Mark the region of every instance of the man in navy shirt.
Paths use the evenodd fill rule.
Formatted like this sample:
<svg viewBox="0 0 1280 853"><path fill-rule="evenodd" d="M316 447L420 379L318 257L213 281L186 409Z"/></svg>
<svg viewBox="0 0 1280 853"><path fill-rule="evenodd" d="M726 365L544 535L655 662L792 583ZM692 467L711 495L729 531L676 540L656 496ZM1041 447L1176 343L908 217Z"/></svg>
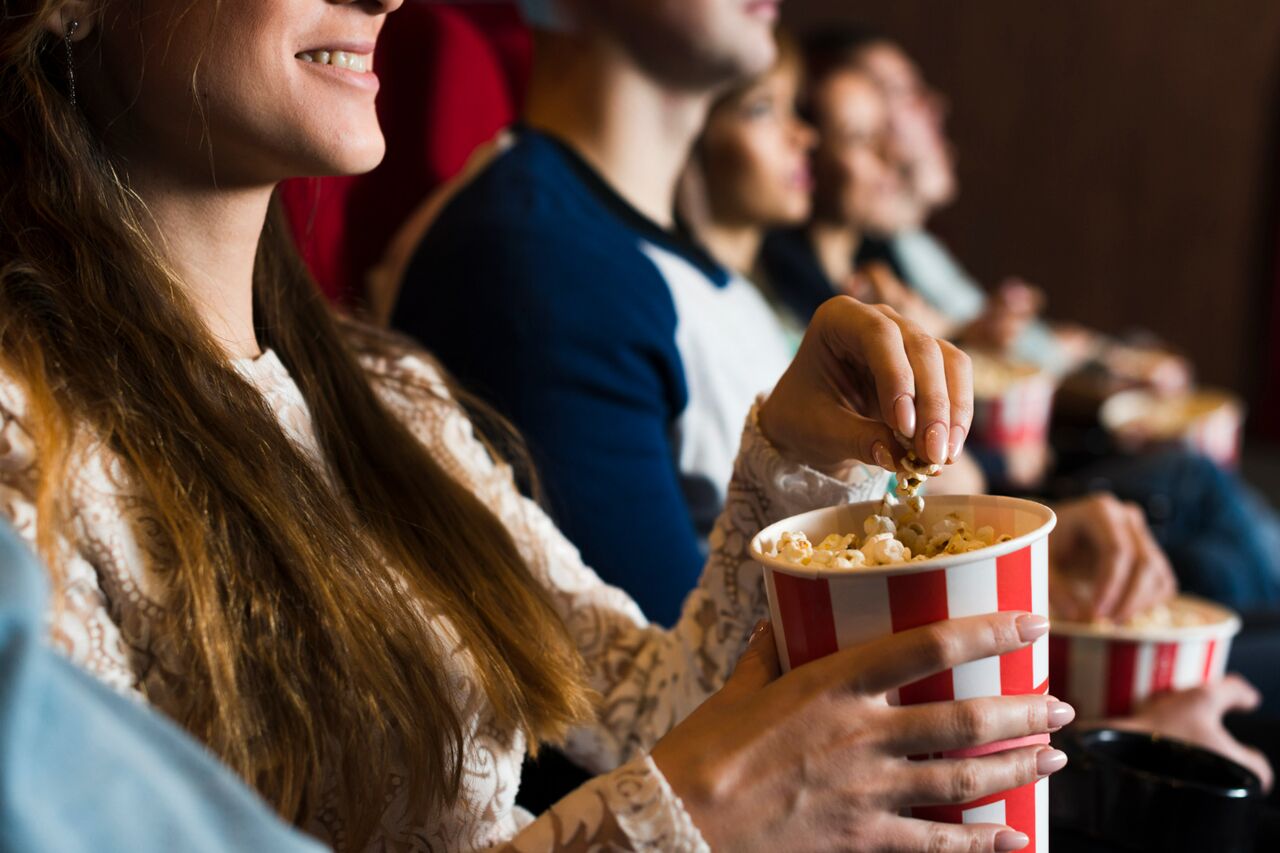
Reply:
<svg viewBox="0 0 1280 853"><path fill-rule="evenodd" d="M626 0L607 3L566 0L553 16L537 15L536 60L523 124L513 129L486 167L457 191L426 234L408 268L392 323L422 340L465 385L511 419L527 439L556 520L604 578L627 589L654 621L673 624L706 559L702 543L721 507L745 417L756 395L769 390L790 361L786 338L754 287L721 267L673 222L673 198L679 174L713 97L722 86L766 68L773 62L776 3L700 0L671 4Z"/></svg>

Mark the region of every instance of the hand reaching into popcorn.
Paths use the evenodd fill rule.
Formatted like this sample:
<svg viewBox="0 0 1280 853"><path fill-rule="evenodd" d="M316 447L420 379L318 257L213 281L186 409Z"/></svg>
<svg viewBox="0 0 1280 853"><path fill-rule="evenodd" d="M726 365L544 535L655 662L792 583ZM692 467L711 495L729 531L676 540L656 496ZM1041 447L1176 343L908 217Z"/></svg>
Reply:
<svg viewBox="0 0 1280 853"><path fill-rule="evenodd" d="M971 424L973 408L972 376L969 358L950 343L937 339L887 305L866 305L847 296L830 299L817 310L795 359L759 412L759 425L765 435L784 456L839 477L856 461L896 471L906 453L894 434L905 436L918 459L929 464L944 464L959 457Z"/></svg>
<svg viewBox="0 0 1280 853"><path fill-rule="evenodd" d="M1177 583L1168 560L1156 542L1139 506L1123 503L1110 494L1099 494L1057 505L1058 525L1049 538L1050 558L1050 606L1056 616L1074 621L1108 619L1119 622L1167 601L1177 594Z"/></svg>
<svg viewBox="0 0 1280 853"><path fill-rule="evenodd" d="M955 335L967 347L980 349L1007 355L1032 322L1036 320L1044 304L1044 296L1042 291L1020 279L1012 278L1002 283L989 298L981 314Z"/></svg>

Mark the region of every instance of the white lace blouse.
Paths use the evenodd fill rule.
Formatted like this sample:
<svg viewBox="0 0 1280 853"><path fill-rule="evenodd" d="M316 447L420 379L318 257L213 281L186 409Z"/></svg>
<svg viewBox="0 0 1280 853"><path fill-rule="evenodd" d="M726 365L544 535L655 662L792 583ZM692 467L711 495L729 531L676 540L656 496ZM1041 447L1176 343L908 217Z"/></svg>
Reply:
<svg viewBox="0 0 1280 853"><path fill-rule="evenodd" d="M599 775L538 819L514 805L526 744L521 736L499 730L462 652L444 656L454 667L448 676L465 715L464 780L459 799L443 814L412 813L404 796L391 799L369 850L400 853L483 849L505 845L512 851L589 850L621 831L634 850L677 851L706 849L702 837L646 752L659 738L724 682L756 621L768 614L759 569L749 558L746 545L757 530L783 516L842 501L869 499L883 493L886 476L877 469L860 469L848 483L784 462L748 420L725 508L711 537L711 557L674 630L652 627L623 591L602 583L540 508L518 494L509 468L494 461L474 435L469 420L447 393L435 364L421 354L365 362L382 398L455 478L474 491L509 528L530 568L549 591L586 661L591 681L603 698L596 721L572 733L566 752ZM52 642L75 662L121 691L132 692L170 713L181 700L173 689L179 638L156 636L148 629L165 604L160 582L170 552L157 539L146 497L110 450L89 440L67 480L73 521L61 540L68 576L61 608L51 627ZM27 403L21 385L0 373L0 513L33 545L39 520L32 498L39 457L24 424ZM316 459L320 455L303 397L279 358L269 352L237 366L269 403L289 436ZM304 827L339 850L349 849L336 791L307 818ZM449 642L440 627L423 624Z"/></svg>

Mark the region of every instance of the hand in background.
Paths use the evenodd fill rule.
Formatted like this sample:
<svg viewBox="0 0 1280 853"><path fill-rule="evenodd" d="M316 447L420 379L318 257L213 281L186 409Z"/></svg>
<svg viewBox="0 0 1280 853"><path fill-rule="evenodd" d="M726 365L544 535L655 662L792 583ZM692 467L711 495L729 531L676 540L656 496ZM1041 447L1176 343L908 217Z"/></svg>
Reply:
<svg viewBox="0 0 1280 853"><path fill-rule="evenodd" d="M1221 682L1188 690L1163 693L1155 696L1130 717L1106 721L1105 725L1113 728L1151 732L1191 743L1219 754L1247 768L1261 779L1264 791L1270 792L1274 779L1274 773L1267 759L1261 752L1237 741L1225 728L1222 718L1229 712L1255 710L1261 702L1261 697L1253 686L1241 676L1230 672Z"/></svg>
<svg viewBox="0 0 1280 853"><path fill-rule="evenodd" d="M1049 538L1050 564L1050 605L1056 616L1074 621L1090 621L1096 619L1125 620L1173 597L1177 591L1177 583L1168 559L1155 541L1140 507L1123 502L1108 494L1099 494L1057 505L1058 524Z"/></svg>
<svg viewBox="0 0 1280 853"><path fill-rule="evenodd" d="M965 328L959 336L966 346L990 350L1006 355L1038 315L1044 303L1043 291L1019 279L1007 279L989 299L982 314Z"/></svg>

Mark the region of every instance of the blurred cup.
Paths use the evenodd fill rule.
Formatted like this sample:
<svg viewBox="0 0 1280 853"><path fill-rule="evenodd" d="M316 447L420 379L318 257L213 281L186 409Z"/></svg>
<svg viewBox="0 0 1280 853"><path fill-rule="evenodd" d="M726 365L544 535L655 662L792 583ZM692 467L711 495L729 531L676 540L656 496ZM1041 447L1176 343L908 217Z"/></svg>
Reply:
<svg viewBox="0 0 1280 853"><path fill-rule="evenodd" d="M1035 366L1011 361L982 351L970 352L973 369L975 410L969 440L981 446L1000 451L1006 451L1033 444L1042 445L1046 442L1052 414L1055 382L1051 376Z"/></svg>
<svg viewBox="0 0 1280 853"><path fill-rule="evenodd" d="M881 502L865 502L817 510L780 521L762 530L751 542L752 555L763 567L780 662L785 672L836 651L942 620L1002 611L1026 611L1048 617L1048 535L1057 520L1051 509L1030 501L996 496L930 496L920 520L926 529L953 512L975 529L990 525L998 535L1008 534L1014 539L962 555L948 555L916 563L849 569L800 566L770 554L783 532L803 532L815 543L830 534L862 533L865 518L880 511ZM1050 679L1047 636L1016 652L966 663L892 691L889 702L903 705L1004 695L1047 694ZM952 823L994 822L1007 824L1032 838L1032 847L1048 844L1048 779L961 806L912 808L914 817ZM989 754L1033 743L1048 743L1046 735L920 758L950 758Z"/></svg>
<svg viewBox="0 0 1280 853"><path fill-rule="evenodd" d="M1114 395L1103 404L1099 412L1099 420L1120 446L1133 452L1161 446L1178 445L1200 453L1226 468L1234 468L1239 460L1245 412L1244 403L1233 393L1215 389L1201 389L1167 396L1142 390L1125 391Z"/></svg>
<svg viewBox="0 0 1280 853"><path fill-rule="evenodd" d="M1188 595L1181 595L1151 613L1139 624L1075 623L1055 619L1049 640L1053 695L1074 705L1079 720L1091 720L1128 715L1143 701L1160 692L1194 688L1223 678L1232 640L1242 625L1236 613L1214 603Z"/></svg>

